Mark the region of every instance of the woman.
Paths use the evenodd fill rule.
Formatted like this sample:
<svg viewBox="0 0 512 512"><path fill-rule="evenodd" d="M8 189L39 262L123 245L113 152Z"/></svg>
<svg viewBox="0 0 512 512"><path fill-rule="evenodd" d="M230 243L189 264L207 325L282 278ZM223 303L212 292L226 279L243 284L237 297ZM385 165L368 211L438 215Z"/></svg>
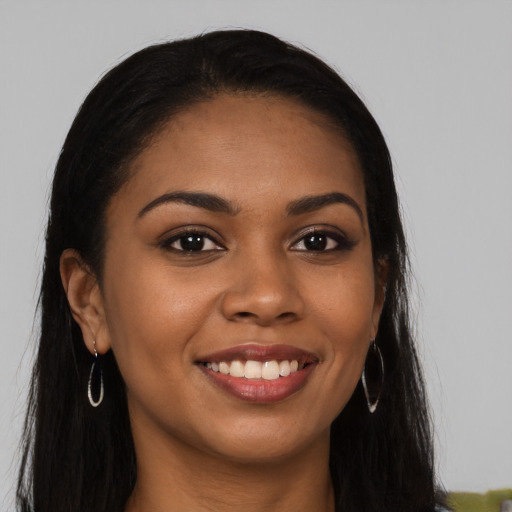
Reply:
<svg viewBox="0 0 512 512"><path fill-rule="evenodd" d="M50 511L239 510L433 511L435 507L432 446L422 378L409 328L407 312L406 251L388 150L377 124L357 96L330 68L313 56L262 32L225 31L145 48L106 74L86 99L71 128L58 161L53 184L41 296L42 328L25 433L26 444L18 491L19 510Z"/></svg>

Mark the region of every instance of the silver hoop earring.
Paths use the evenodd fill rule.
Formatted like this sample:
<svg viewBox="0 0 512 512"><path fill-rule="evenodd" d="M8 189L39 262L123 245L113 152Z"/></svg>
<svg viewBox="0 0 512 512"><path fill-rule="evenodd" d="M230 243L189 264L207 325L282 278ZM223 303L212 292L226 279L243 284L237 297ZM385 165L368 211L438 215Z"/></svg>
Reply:
<svg viewBox="0 0 512 512"><path fill-rule="evenodd" d="M104 396L104 387L102 370L101 365L101 361L96 349L96 343L94 339L93 343L94 347L94 360L92 364L89 376L88 383L88 398L90 403L92 407L97 407L102 403Z"/></svg>
<svg viewBox="0 0 512 512"><path fill-rule="evenodd" d="M378 405L384 381L384 361L380 350L374 340L372 339L368 352L361 378L369 412L373 414L376 410ZM367 377L368 373L371 377L371 381Z"/></svg>

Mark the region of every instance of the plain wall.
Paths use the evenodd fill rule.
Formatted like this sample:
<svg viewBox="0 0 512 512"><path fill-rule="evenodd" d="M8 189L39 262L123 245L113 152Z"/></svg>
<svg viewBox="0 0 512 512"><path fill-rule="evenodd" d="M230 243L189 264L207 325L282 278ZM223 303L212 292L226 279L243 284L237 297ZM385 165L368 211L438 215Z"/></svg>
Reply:
<svg viewBox="0 0 512 512"><path fill-rule="evenodd" d="M420 351L423 356L437 434L439 474L447 489L480 491L512 485L512 337L509 330L512 313L512 2L499 0L387 1L209 0L89 1L85 2L0 0L0 318L0 510L10 510L17 462L13 462L18 446L35 339L33 323L43 251L47 196L51 176L65 135L81 102L101 74L124 57L150 43L180 37L215 28L242 27L263 29L312 49L340 71L359 92L382 127L393 155L408 233L415 276L415 306Z"/></svg>

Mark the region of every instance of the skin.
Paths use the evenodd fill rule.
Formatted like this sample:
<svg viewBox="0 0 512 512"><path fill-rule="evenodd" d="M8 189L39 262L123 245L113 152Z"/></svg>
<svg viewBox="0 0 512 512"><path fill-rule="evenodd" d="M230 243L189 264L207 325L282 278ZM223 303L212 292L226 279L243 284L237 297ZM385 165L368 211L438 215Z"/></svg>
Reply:
<svg viewBox="0 0 512 512"><path fill-rule="evenodd" d="M335 510L328 466L330 424L349 400L360 377L369 343L376 335L383 299L383 286L372 257L362 174L356 154L342 136L319 114L290 100L266 96L224 95L189 108L173 118L132 164L132 177L111 200L107 210L107 235L103 281L99 284L74 250L64 251L60 267L71 308L92 353L94 342L99 353L113 349L125 382L138 465L138 480L126 511L220 511ZM264 345L287 344L313 353L319 361L302 389L283 400L269 404L254 404L235 398L211 383L195 363L204 355L251 341ZM173 200L148 207L157 197L179 191L207 192L221 197L230 203L237 214L212 211ZM289 204L302 198L335 192L347 195L357 206L339 202L297 215L286 214ZM198 227L208 235L204 251L184 252L177 236ZM326 251L307 250L303 237L313 229L330 232Z"/></svg>

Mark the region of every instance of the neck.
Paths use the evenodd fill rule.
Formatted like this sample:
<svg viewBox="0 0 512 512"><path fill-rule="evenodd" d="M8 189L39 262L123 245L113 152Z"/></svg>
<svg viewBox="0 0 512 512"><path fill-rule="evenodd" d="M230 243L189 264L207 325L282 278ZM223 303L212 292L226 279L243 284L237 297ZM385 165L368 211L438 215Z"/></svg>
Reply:
<svg viewBox="0 0 512 512"><path fill-rule="evenodd" d="M198 512L216 511L231 512L242 510L246 512L304 512L312 510L326 512L334 512L334 498L328 465L329 449L329 432L323 437L293 456L271 461L249 462L227 460L215 454L206 454L184 444L168 443L154 443L138 443L135 435L137 458L137 480L135 488L126 506L126 512L181 512L191 510Z"/></svg>

